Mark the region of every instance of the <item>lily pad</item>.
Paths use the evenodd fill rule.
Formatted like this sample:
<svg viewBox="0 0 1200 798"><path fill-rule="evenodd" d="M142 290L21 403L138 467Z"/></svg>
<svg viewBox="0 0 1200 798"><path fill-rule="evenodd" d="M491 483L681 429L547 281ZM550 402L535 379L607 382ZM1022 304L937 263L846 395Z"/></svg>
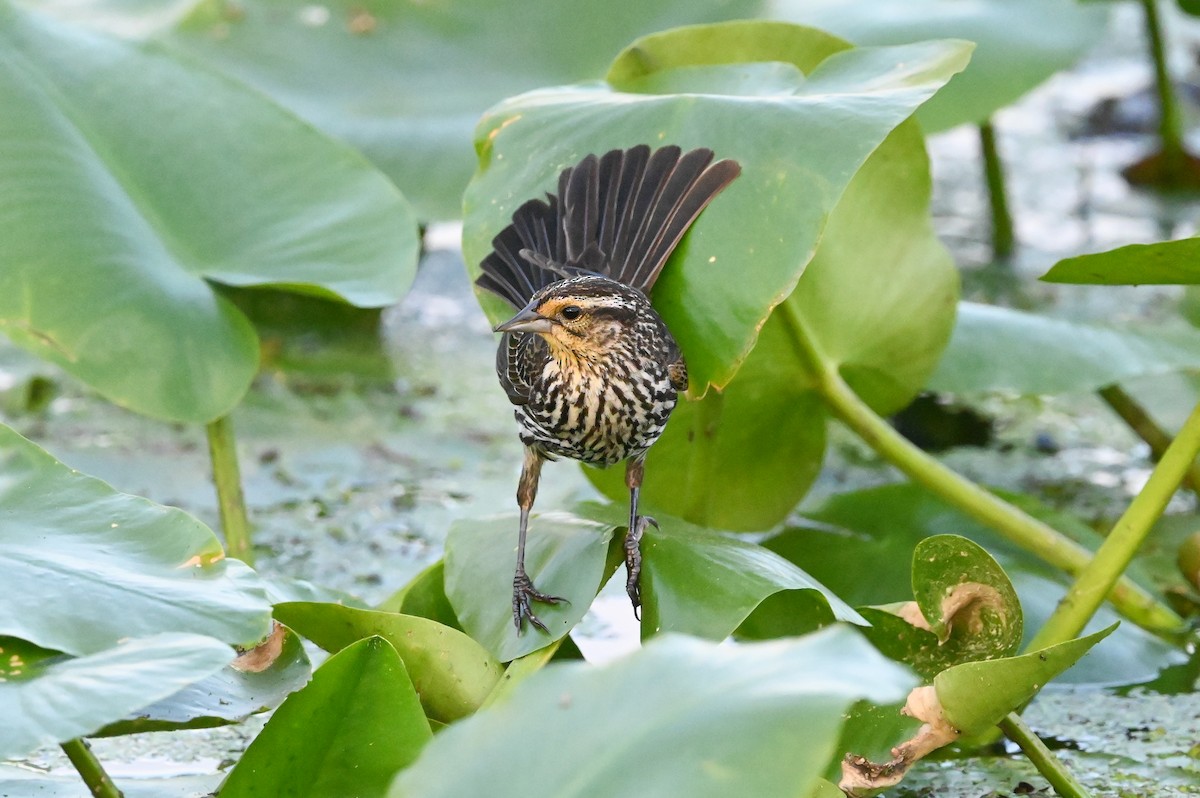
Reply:
<svg viewBox="0 0 1200 798"><path fill-rule="evenodd" d="M225 798L271 795L276 796L329 795L366 797L383 796L394 774L414 760L432 735L413 686L395 649L383 638L373 637L355 642L329 659L317 670L310 684L283 703L246 751L218 792Z"/></svg>
<svg viewBox="0 0 1200 798"><path fill-rule="evenodd" d="M184 512L113 490L100 480L77 473L7 427L0 426L0 573L4 573L4 596L0 603L0 635L11 635L49 649L80 656L102 652L126 638L143 638L160 633L183 632L206 635L234 645L253 646L270 631L270 608L257 575L243 563L225 559L218 540L208 528Z"/></svg>
<svg viewBox="0 0 1200 798"><path fill-rule="evenodd" d="M303 686L311 676L311 664L297 636L289 630L279 626L267 641L211 676L191 684L169 697L140 709L132 716L104 727L94 736L113 736L146 732L215 727L240 722L253 714L276 707L291 693Z"/></svg>
<svg viewBox="0 0 1200 798"><path fill-rule="evenodd" d="M976 0L966 3L956 0L909 0L886 3L865 3L854 0L785 0L774 5L774 13L783 19L826 29L860 45L890 45L939 38L959 38L977 43L971 64L917 114L924 130L932 133L965 123L979 124L1056 73L1069 67L1102 39L1109 16L1107 7L1070 0Z"/></svg>
<svg viewBox="0 0 1200 798"><path fill-rule="evenodd" d="M508 662L543 647L567 634L580 621L612 570L606 566L615 525L598 523L562 513L545 513L531 517L526 550L526 569L538 590L568 599L558 605L536 604L535 612L550 630L548 634L532 627L519 634L513 623L512 606L513 573L515 568L518 520L515 515L458 521L452 526L445 542L445 591L464 630L502 662Z"/></svg>
<svg viewBox="0 0 1200 798"><path fill-rule="evenodd" d="M719 641L731 635L764 601L781 594L788 595L791 631L802 635L839 620L866 625L862 617L827 588L788 561L769 550L734 535L701 528L676 518L658 516L659 527L647 527L642 538L643 574L642 640L662 632L676 632ZM613 523L624 508L613 505L584 504L577 511L588 518Z"/></svg>
<svg viewBox="0 0 1200 798"><path fill-rule="evenodd" d="M688 358L692 397L729 384L774 306L789 295L812 258L829 216L862 165L896 127L966 63L971 46L961 42L930 42L892 48L858 49L817 30L779 23L740 22L687 28L646 37L632 44L613 64L606 83L582 84L528 93L503 102L484 117L476 133L481 167L464 196L464 255L473 272L519 204L550 189L560 171L588 153L647 142L709 147L720 157L739 161L741 176L703 213L655 288L655 303ZM771 71L766 87L757 84L761 72L741 81L746 63L790 63L791 71ZM921 245L928 236L925 197L919 192L896 210L901 217L914 208L921 221ZM497 322L505 311L498 302L487 305ZM915 156L924 168L923 151Z"/></svg>
<svg viewBox="0 0 1200 798"><path fill-rule="evenodd" d="M739 530L769 529L783 520L805 494L822 466L829 413L815 390L812 357L822 358L825 368L838 368L865 400L881 413L894 412L913 398L935 366L953 325L958 278L948 255L933 234L928 217L929 173L923 145L915 125L908 123L895 130L859 171L830 217L819 248L790 298L774 310L733 383L720 393L710 392L702 401L682 403L646 460L646 500L690 521L712 527ZM619 474L588 469L584 472L609 496L618 497L624 489Z"/></svg>
<svg viewBox="0 0 1200 798"><path fill-rule="evenodd" d="M992 391L1009 391L1027 395L1089 392L1133 378L1200 368L1200 333L1181 331L1166 334L1081 323L1011 309L962 301L959 306L956 327L942 359L927 385L931 390L958 393Z"/></svg>
<svg viewBox="0 0 1200 798"><path fill-rule="evenodd" d="M418 239L414 214L392 184L347 146L331 141L255 92L159 47L118 41L0 2L0 166L0 328L19 344L63 368L117 404L157 418L205 423L228 412L241 398L258 366L258 340L249 322L211 283L239 286L272 285L374 307L396 302L414 275Z"/></svg>
<svg viewBox="0 0 1200 798"><path fill-rule="evenodd" d="M1081 284L1121 285L1170 284L1200 285L1200 237L1183 240L1123 246L1109 251L1066 258L1055 264L1041 279L1047 282Z"/></svg>
<svg viewBox="0 0 1200 798"><path fill-rule="evenodd" d="M300 602L277 605L274 612L278 619L328 651L337 652L363 638L379 635L390 642L398 652L430 718L447 723L474 712L495 686L503 671L502 666L477 643L463 633L424 618L379 611L357 609L330 604Z"/></svg>
<svg viewBox="0 0 1200 798"><path fill-rule="evenodd" d="M879 703L899 700L912 682L904 671L886 661L848 627L833 627L802 638L767 643L719 645L668 634L655 639L635 654L605 666L562 664L543 669L518 686L508 699L443 731L391 787L390 798L486 795L496 798L537 795L569 796L687 795L696 798L737 794L769 798L810 794L837 754L838 735L849 707L862 698ZM553 754L529 759L529 739L553 740Z"/></svg>
<svg viewBox="0 0 1200 798"><path fill-rule="evenodd" d="M1009 576L1022 604L1027 638L1044 623L1070 585L1069 578L1000 538L996 534L914 485L899 484L840 494L802 512L808 523L786 529L762 543L796 564L854 606L885 605L907 599L911 594L911 563L918 542L934 533L963 535L984 546ZM1059 682L1086 684L1127 684L1147 681L1164 667L1185 660L1182 652L1131 624L1124 624L1117 629L1104 657L1090 657L1060 677ZM1027 497L1009 495L1005 498L1094 549L1100 540L1087 526L1056 513ZM1108 605L1103 606L1087 629L1093 631L1113 624L1119 618ZM899 631L911 630L910 639L900 645L920 648L922 632L905 624ZM877 624L876 610L863 610L868 620ZM1131 575L1140 571L1136 562Z"/></svg>
<svg viewBox="0 0 1200 798"><path fill-rule="evenodd" d="M1001 657L1015 654L1022 640L1023 618L1020 602L1008 576L992 556L971 540L955 535L937 535L920 540L914 549L912 572L914 598L925 619L943 647L950 646L963 661Z"/></svg>
<svg viewBox="0 0 1200 798"><path fill-rule="evenodd" d="M218 671L234 657L232 648L210 637L190 634L162 634L124 641L104 651L80 657L70 657L12 638L0 638L0 712L6 720L0 726L0 759L18 757L44 745L58 743L89 734Z"/></svg>
<svg viewBox="0 0 1200 798"><path fill-rule="evenodd" d="M193 12L178 23L163 18L157 36L263 92L325 132L358 147L410 197L425 220L458 218L462 191L471 175L471 131L480 114L502 99L530 89L599 77L617 51L637 36L679 25L754 16L761 4L752 0L659 0L621 5L619 12L606 6L550 0L467 0L436 6L410 0L384 0L365 5L355 0L340 0L310 5L290 0L245 0L236 4L193 3Z"/></svg>

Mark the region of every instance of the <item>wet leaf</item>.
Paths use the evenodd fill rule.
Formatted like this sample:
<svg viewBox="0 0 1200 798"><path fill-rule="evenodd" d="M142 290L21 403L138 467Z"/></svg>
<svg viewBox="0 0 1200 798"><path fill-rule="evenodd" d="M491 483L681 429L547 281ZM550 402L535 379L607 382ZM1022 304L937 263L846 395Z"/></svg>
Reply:
<svg viewBox="0 0 1200 798"><path fill-rule="evenodd" d="M971 64L917 114L924 130L932 133L965 123L979 124L1056 73L1071 66L1103 37L1108 19L1108 9L1100 4L1079 3L1075 0L976 0L967 4L956 0L907 0L901 3L865 3L854 0L794 0L777 4L776 11L783 19L822 28L863 46L899 44L937 38L959 38L977 43Z"/></svg>
<svg viewBox="0 0 1200 798"><path fill-rule="evenodd" d="M1200 237L1180 240L1145 244L1134 244L1103 252L1066 258L1055 264L1041 279L1046 282L1084 284L1121 285L1170 284L1200 284Z"/></svg>
<svg viewBox="0 0 1200 798"><path fill-rule="evenodd" d="M729 384L773 307L790 293L811 259L829 215L864 162L894 129L967 61L970 45L959 42L932 42L892 48L850 50L842 41L815 30L776 23L744 22L680 29L639 39L615 60L605 84L583 84L529 93L506 101L487 113L476 132L481 167L464 196L464 255L473 272L519 204L552 188L559 172L585 154L643 142L712 147L718 157L738 160L743 173L701 216L655 289L655 304L687 355L693 396ZM698 92L690 71L700 67L706 80L730 71L741 74L746 63L791 63L790 81L781 87L776 72L765 89L749 81L733 81L737 94L714 93L731 90L730 80L716 80L715 91ZM899 217L916 216L920 228L908 234L942 254L927 228L925 195L919 190L895 211ZM504 311L497 302L487 304L497 322ZM920 149L914 128L906 145ZM924 170L924 151L910 153ZM889 242L889 258L896 254L895 242ZM948 260L932 267L949 271Z"/></svg>
<svg viewBox="0 0 1200 798"><path fill-rule="evenodd" d="M270 609L256 574L241 562L226 559L212 531L185 512L115 491L102 481L75 472L8 428L0 425L0 573L5 574L0 606L0 635L11 635L48 648L74 655L96 654L127 638L140 638L164 632L186 632L210 636L231 644L253 646L270 631Z"/></svg>
<svg viewBox="0 0 1200 798"><path fill-rule="evenodd" d="M96 736L112 736L155 731L213 727L239 722L252 714L276 707L291 693L303 686L311 676L311 665L297 635L279 626L282 631L269 660L254 666L257 670L248 670L245 654L215 674L189 685L171 696L138 710L133 717L110 724L99 731Z"/></svg>
<svg viewBox="0 0 1200 798"><path fill-rule="evenodd" d="M314 674L311 683L282 704L244 754L219 791L222 798L271 795L276 796L332 795L366 798L384 795L394 774L414 760L432 734L402 660L387 641L377 636L354 642L330 658Z"/></svg>
<svg viewBox="0 0 1200 798"><path fill-rule="evenodd" d="M840 494L804 511L807 525L788 528L762 543L796 564L854 607L885 605L907 599L912 594L911 565L917 542L933 534L960 534L984 546L995 557L1013 583L1023 609L1027 638L1043 624L1071 584L1069 578L995 535L991 531L914 485L900 484ZM1129 623L1116 630L1104 656L1088 658L1059 678L1060 683L1097 684L1128 684L1150 680L1163 667L1185 659L1178 650ZM1006 494L1005 498L1092 549L1098 545L1100 537L1076 519L1052 511L1028 497ZM890 654L907 650L919 651L928 645L918 630L912 630L908 638L884 649ZM1118 617L1107 603L1100 609L1087 631L1094 631L1114 623ZM1149 587L1136 560L1129 573ZM868 620L877 624L876 610L863 610ZM937 659L918 669L936 672ZM867 632L877 642L874 629Z"/></svg>
<svg viewBox="0 0 1200 798"><path fill-rule="evenodd" d="M258 340L247 319L209 283L243 286L270 285L376 307L396 301L413 277L418 241L414 215L393 185L352 150L325 137L254 92L158 47L121 43L3 3L0 10L0 142L0 326L16 342L74 375L119 405L162 419L205 423L228 412L244 394L259 362Z"/></svg>
<svg viewBox="0 0 1200 798"><path fill-rule="evenodd" d="M1010 580L996 560L974 541L955 535L937 535L918 541L913 553L912 567L913 593L921 612L942 646L952 648L959 661L994 658L1015 654L1022 640L1023 620L1020 602Z"/></svg>
<svg viewBox="0 0 1200 798"><path fill-rule="evenodd" d="M430 718L448 723L477 710L499 679L503 669L480 645L463 633L424 618L379 611L357 609L330 604L300 602L277 605L274 613L279 620L328 651L337 652L363 638L379 636L390 642L399 654Z"/></svg>
<svg viewBox="0 0 1200 798"><path fill-rule="evenodd" d="M958 320L945 354L927 385L931 390L957 393L991 391L1011 391L1023 394L1050 394L1091 391L1132 378L1200 368L1200 333L1185 331L1166 334L1079 323L1006 308L964 302L959 305Z"/></svg>
<svg viewBox="0 0 1200 798"><path fill-rule="evenodd" d="M162 634L123 641L106 650L80 657L69 657L14 638L0 638L0 714L5 720L0 726L0 759L18 757L44 745L53 744L89 734L220 670L235 654L229 646L210 637L191 634Z"/></svg>
<svg viewBox="0 0 1200 798"><path fill-rule="evenodd" d="M995 725L1007 714L1024 705L1045 685L1080 659L1095 645L1117 629L1115 624L1095 633L1020 656L961 664L940 673L934 680L934 687L947 720L963 735L970 736L983 733Z"/></svg>
<svg viewBox="0 0 1200 798"><path fill-rule="evenodd" d="M828 413L815 391L806 345L837 368L868 403L883 414L903 407L921 388L937 362L953 325L958 279L948 255L932 233L928 217L929 177L923 142L915 125L908 123L895 130L861 168L829 218L818 250L789 299L775 309L734 381L722 392L711 391L702 401L681 403L647 460L644 494L648 502L700 525L737 530L769 529L783 520L805 494L822 466ZM614 500L625 491L619 473L585 470L587 476ZM705 213L716 213L716 202Z"/></svg>
<svg viewBox="0 0 1200 798"><path fill-rule="evenodd" d="M442 732L392 786L390 798L483 795L499 798L536 795L587 795L592 797L671 794L702 798L740 794L762 797L809 795L833 758L846 711L860 698L878 702L898 700L911 683L906 673L884 660L848 627L834 627L802 638L757 644L718 645L673 635L656 638L635 654L600 668L589 664L551 666L530 677L503 702ZM538 756L535 768L529 765L528 739L554 740L554 756Z"/></svg>
<svg viewBox="0 0 1200 798"><path fill-rule="evenodd" d="M531 518L526 551L526 570L538 590L569 600L556 605L535 603L534 612L550 630L549 635L527 625L523 634L518 634L513 622L512 607L513 573L515 568L518 521L516 514L458 521L452 526L445 542L445 591L465 631L504 663L536 650L567 634L582 618L611 571L605 566L615 525L597 523L561 513L545 513Z"/></svg>

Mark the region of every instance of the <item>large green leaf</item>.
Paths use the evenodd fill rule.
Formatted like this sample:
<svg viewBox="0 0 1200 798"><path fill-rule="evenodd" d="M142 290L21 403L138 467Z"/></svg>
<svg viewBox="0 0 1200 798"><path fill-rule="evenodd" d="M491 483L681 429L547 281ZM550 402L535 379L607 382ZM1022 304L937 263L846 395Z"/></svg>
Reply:
<svg viewBox="0 0 1200 798"><path fill-rule="evenodd" d="M214 638L189 634L163 634L123 641L110 649L78 658L67 657L13 638L0 638L0 717L0 759L18 757L43 745L57 743L91 733L216 672L233 658L234 650Z"/></svg>
<svg viewBox="0 0 1200 798"><path fill-rule="evenodd" d="M353 643L329 659L316 672L310 684L283 703L245 753L219 791L222 798L270 796L353 796L367 798L384 795L394 774L413 760L432 735L413 686L399 656L388 642L377 636Z"/></svg>
<svg viewBox="0 0 1200 798"><path fill-rule="evenodd" d="M559 171L587 153L646 142L711 147L719 157L736 159L743 173L703 214L655 288L655 304L687 355L694 397L729 384L773 307L789 295L812 258L831 212L866 159L931 94L965 64L971 47L963 42L933 42L893 48L855 49L821 31L778 23L744 22L675 30L636 41L613 64L607 81L528 93L502 103L486 115L476 133L481 165L465 196L464 255L473 272L519 204L553 186ZM919 187L915 197L901 202L896 214L926 213ZM505 312L498 302L487 305L497 320ZM783 63L768 70L747 68L746 64ZM921 147L915 129L904 146ZM924 247L924 228L916 239Z"/></svg>
<svg viewBox="0 0 1200 798"><path fill-rule="evenodd" d="M392 786L391 798L486 795L492 798L656 795L789 797L809 795L833 758L846 711L860 698L880 702L898 700L912 683L908 675L885 661L855 633L844 627L835 627L801 638L765 643L721 646L677 636L662 636L629 657L605 666L551 665L518 686L510 698L442 732ZM545 751L531 753L531 741L551 741Z"/></svg>
<svg viewBox="0 0 1200 798"><path fill-rule="evenodd" d="M0 3L0 180L0 327L16 341L83 380L114 402L148 415L202 423L226 413L243 395L258 364L258 342L247 319L209 283L280 286L376 307L395 301L413 276L418 242L414 215L394 187L350 148L329 140L252 91L158 47L125 44Z"/></svg>
<svg viewBox="0 0 1200 798"><path fill-rule="evenodd" d="M790 632L797 634L809 632L838 620L864 624L861 616L825 587L776 553L736 536L698 527L673 517L658 516L659 527L647 527L640 546L643 555L642 588L642 639L661 632L676 632L719 641L729 637L766 599L788 593L786 607L791 616ZM625 506L588 503L577 509L582 516L615 526L624 520Z"/></svg>
<svg viewBox="0 0 1200 798"><path fill-rule="evenodd" d="M215 674L187 686L162 700L140 708L133 716L105 726L95 736L110 736L182 729L207 728L240 722L255 713L276 707L291 693L303 686L311 676L311 664L297 635L280 626L264 644L239 658Z"/></svg>
<svg viewBox="0 0 1200 798"><path fill-rule="evenodd" d="M1071 66L1103 37L1108 17L1108 8L1066 0L913 0L874 2L855 0L779 0L768 5L772 16L829 30L859 45L890 45L937 38L959 38L977 43L971 65L917 113L923 127L930 133L965 123L980 123L1059 71Z"/></svg>
<svg viewBox="0 0 1200 798"><path fill-rule="evenodd" d="M958 320L945 354L927 385L931 390L953 392L1012 391L1023 394L1048 394L1091 391L1132 378L1200 367L1200 333L1182 332L1158 334L1073 322L1006 308L965 302L959 305Z"/></svg>
<svg viewBox="0 0 1200 798"><path fill-rule="evenodd" d="M447 723L469 714L479 707L501 677L503 669L479 644L461 632L425 618L388 612L356 609L333 604L297 602L276 605L276 617L328 651L337 652L365 637L379 636L389 641L397 650L430 718Z"/></svg>
<svg viewBox="0 0 1200 798"><path fill-rule="evenodd" d="M76 655L96 654L121 640L168 632L189 632L211 636L231 644L254 645L270 630L270 609L256 574L239 561L226 560L215 536L203 524L181 511L117 492L99 480L78 474L5 426L0 426L0 566L5 590L0 600L0 635L12 635L44 647Z"/></svg>
<svg viewBox="0 0 1200 798"><path fill-rule="evenodd" d="M615 525L587 521L562 513L544 513L531 518L525 557L527 572L539 590L568 600L556 605L535 603L534 612L550 630L549 635L531 627L519 635L514 625L512 611L513 572L515 568L518 521L515 515L457 521L451 528L445 543L445 592L464 630L504 663L541 648L566 635L583 616L611 571L606 564Z"/></svg>
<svg viewBox="0 0 1200 798"><path fill-rule="evenodd" d="M1167 284L1200 284L1200 237L1181 240L1146 244L1134 244L1103 252L1077 256L1060 260L1041 279L1048 282L1083 284L1124 285Z"/></svg>
<svg viewBox="0 0 1200 798"><path fill-rule="evenodd" d="M816 254L789 299L774 310L734 382L721 393L711 392L702 401L682 403L647 459L645 494L649 502L701 525L740 530L769 528L779 523L804 495L821 467L828 414L813 388L809 350L836 368L878 412L892 412L910 401L935 366L953 325L958 279L951 260L934 235L928 217L930 181L923 142L913 122L893 132L855 176L830 217ZM615 499L624 489L618 473L587 470L589 478Z"/></svg>
<svg viewBox="0 0 1200 798"><path fill-rule="evenodd" d="M505 97L540 87L600 77L614 54L636 36L675 26L755 15L762 3L757 0L651 0L600 5L582 0L460 0L445 5L412 0L381 0L368 5L352 0L312 4L297 0L247 0L227 14L225 4L196 2L194 12L172 31L159 31L162 38L263 91L328 134L344 139L364 152L406 192L425 219L458 218L462 193L471 173L471 130L482 112Z"/></svg>
<svg viewBox="0 0 1200 798"><path fill-rule="evenodd" d="M906 600L912 595L911 566L914 552L920 540L935 534L963 535L986 547L1003 568L1020 597L1027 638L1043 624L1066 592L1070 579L1007 542L993 532L915 485L899 484L840 494L802 512L813 523L788 529L765 540L764 545L791 560L853 606L883 605ZM1181 652L1133 625L1124 623L1115 633L1104 657L1091 657L1064 675L1062 681L1078 683L1131 683L1149 680L1164 666L1184 660ZM1093 549L1100 543L1097 535L1079 521L1053 512L1026 497L1008 496L1026 510ZM1112 624L1118 616L1105 604L1093 620L1089 632ZM876 611L863 611L871 623L878 623ZM907 633L912 628L901 621L896 634ZM911 639L905 643L919 649L922 641ZM913 639L926 634L912 629Z"/></svg>

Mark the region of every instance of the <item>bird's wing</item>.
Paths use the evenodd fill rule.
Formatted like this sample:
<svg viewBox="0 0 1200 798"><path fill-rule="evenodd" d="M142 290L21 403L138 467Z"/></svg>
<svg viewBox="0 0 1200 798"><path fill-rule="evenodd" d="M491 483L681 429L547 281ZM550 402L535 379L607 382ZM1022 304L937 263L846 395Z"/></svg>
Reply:
<svg viewBox="0 0 1200 798"><path fill-rule="evenodd" d="M493 240L493 251L481 264L483 273L476 283L522 308L539 289L562 278L563 274L598 273L649 293L670 255L703 208L740 173L740 166L730 159L712 163L713 151L701 148L684 153L676 146L666 146L652 152L646 144L623 150L613 150L600 157L590 155L560 174L557 194L524 203L514 214L512 223Z"/></svg>

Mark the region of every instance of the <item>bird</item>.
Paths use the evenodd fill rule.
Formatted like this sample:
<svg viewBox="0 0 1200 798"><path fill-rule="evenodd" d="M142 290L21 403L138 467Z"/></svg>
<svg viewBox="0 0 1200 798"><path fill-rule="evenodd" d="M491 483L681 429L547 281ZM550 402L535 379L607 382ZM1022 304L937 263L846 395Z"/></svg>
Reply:
<svg viewBox="0 0 1200 798"><path fill-rule="evenodd" d="M524 559L528 524L544 461L565 457L603 468L625 461L625 481L630 497L629 523L624 541L628 593L636 617L640 617L641 537L655 519L637 513L647 450L657 440L689 379L680 347L648 297L674 249L706 206L742 172L739 163L729 159L715 161L712 149L641 145L588 155L559 174L557 192L525 202L512 214L511 223L492 239L492 251L484 259L475 285L506 300L518 312L493 330L501 334L495 362L498 379L513 407L525 454L516 494L520 515L511 612L519 635L526 621L544 632L548 629L533 611L533 602L557 604L565 599L538 590L526 572Z"/></svg>

